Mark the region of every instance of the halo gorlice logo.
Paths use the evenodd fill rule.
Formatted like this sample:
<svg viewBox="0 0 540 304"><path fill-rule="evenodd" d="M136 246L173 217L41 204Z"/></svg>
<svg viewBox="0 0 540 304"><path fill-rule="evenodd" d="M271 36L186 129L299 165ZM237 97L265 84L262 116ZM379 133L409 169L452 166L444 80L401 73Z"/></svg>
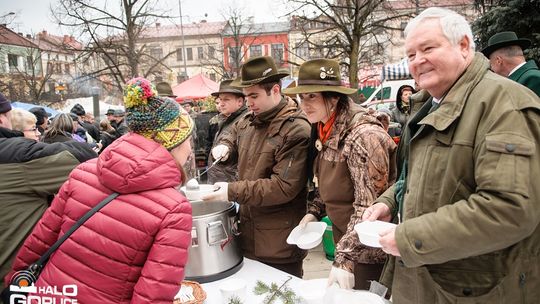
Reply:
<svg viewBox="0 0 540 304"><path fill-rule="evenodd" d="M36 279L33 273L27 270L21 270L23 271L18 271L12 276L11 280L10 291L14 292L31 293L36 293L37 289L34 285Z"/></svg>
<svg viewBox="0 0 540 304"><path fill-rule="evenodd" d="M62 287L55 286L37 287L35 286L36 278L32 272L27 270L23 270L15 273L11 279L10 290L12 293L10 296L10 304L23 304L30 303L37 304L45 303L56 304L69 304L78 303L76 297L78 293L77 285L73 284L61 286Z"/></svg>

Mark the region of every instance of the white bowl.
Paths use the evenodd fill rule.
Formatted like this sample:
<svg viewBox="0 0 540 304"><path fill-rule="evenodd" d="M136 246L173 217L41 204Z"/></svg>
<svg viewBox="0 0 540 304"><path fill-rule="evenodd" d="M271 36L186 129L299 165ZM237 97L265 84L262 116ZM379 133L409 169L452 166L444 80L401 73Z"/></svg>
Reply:
<svg viewBox="0 0 540 304"><path fill-rule="evenodd" d="M327 226L327 224L323 222L311 222L306 225L307 226L303 229L298 226L293 229L289 235L286 243L296 245L300 248L305 250L313 248L320 244L322 240L323 234Z"/></svg>
<svg viewBox="0 0 540 304"><path fill-rule="evenodd" d="M379 242L380 237L379 235L380 233L397 226L397 225L392 223L380 221L364 221L354 226L354 229L357 233L359 237L360 242L365 245L372 247L380 248L381 246Z"/></svg>
<svg viewBox="0 0 540 304"><path fill-rule="evenodd" d="M193 201L201 200L201 197L205 195L213 192L217 190L215 186L213 185L203 184L199 184L199 189L195 190L188 190L185 185L180 188L185 195L188 200Z"/></svg>
<svg viewBox="0 0 540 304"><path fill-rule="evenodd" d="M323 300L326 292L327 285L327 281L326 277L321 279L304 280L298 284L298 295L303 299L305 303L310 304L324 304Z"/></svg>
<svg viewBox="0 0 540 304"><path fill-rule="evenodd" d="M243 302L245 301L246 297L247 282L243 279L239 278L231 278L224 281L219 285L219 289L221 293L223 303L229 303L232 297L236 297Z"/></svg>

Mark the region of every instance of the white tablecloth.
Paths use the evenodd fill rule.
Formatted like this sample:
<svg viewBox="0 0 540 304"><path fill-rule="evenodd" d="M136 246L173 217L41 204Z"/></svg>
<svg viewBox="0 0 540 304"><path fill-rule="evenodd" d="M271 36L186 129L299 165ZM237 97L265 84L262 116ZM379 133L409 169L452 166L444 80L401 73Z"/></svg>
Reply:
<svg viewBox="0 0 540 304"><path fill-rule="evenodd" d="M299 295L298 290L304 280L290 275L282 271L256 261L244 257L244 263L241 269L236 273L226 278L213 282L201 284L207 294L207 298L204 304L217 304L226 303L222 299L221 293L218 286L224 281L233 278L239 278L245 280L247 283L246 298L243 302L245 304L255 304L262 303L264 296L257 296L252 293L258 279L259 280L267 284L274 283L280 285L290 277L293 278L288 282L287 286L293 290ZM279 304L279 301L274 302Z"/></svg>

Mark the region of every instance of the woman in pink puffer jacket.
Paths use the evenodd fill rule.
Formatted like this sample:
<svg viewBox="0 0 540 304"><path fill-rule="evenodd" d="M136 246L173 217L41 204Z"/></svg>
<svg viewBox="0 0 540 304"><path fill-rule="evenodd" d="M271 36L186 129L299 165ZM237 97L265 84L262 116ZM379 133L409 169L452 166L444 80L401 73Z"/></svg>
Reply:
<svg viewBox="0 0 540 304"><path fill-rule="evenodd" d="M52 255L35 284L38 289L38 296L51 297L43 287L56 286L59 291L64 286L76 285L76 294L68 297L82 303L171 303L183 279L191 237L192 218L190 205L186 198L175 189L184 179L181 168L191 152L189 137L193 129L193 121L173 100L158 98L148 80L137 78L129 81L124 94L128 125L132 131L115 141L96 159L83 163L75 169L18 253L11 272L6 278L7 284L15 271L23 270L34 262L80 218L88 211L113 192L119 192L119 196L94 215L68 238Z"/></svg>

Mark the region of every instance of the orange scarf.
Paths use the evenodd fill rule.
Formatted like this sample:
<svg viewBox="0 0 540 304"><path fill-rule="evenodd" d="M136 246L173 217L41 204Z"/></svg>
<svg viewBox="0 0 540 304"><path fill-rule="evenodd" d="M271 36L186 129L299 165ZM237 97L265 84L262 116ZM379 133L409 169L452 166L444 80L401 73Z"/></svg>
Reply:
<svg viewBox="0 0 540 304"><path fill-rule="evenodd" d="M318 135L320 140L323 145L330 136L336 117L336 112L334 111L327 122L324 124L321 122L318 123Z"/></svg>

